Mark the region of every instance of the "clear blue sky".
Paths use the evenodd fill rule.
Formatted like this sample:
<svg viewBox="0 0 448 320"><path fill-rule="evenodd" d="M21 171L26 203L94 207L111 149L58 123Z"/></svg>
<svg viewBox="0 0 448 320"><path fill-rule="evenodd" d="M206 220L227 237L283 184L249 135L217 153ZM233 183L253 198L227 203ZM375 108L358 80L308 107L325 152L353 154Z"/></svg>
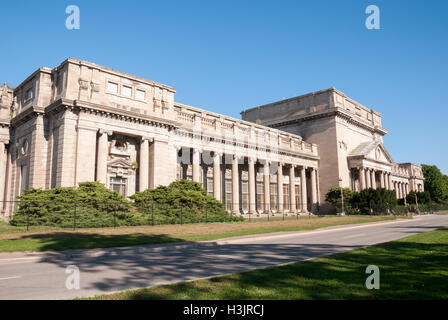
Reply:
<svg viewBox="0 0 448 320"><path fill-rule="evenodd" d="M359 102L383 114L383 126L391 132L385 136L385 144L395 161L434 164L448 175L448 96L448 44L448 1L381 1L377 0L283 1L242 0L238 1L191 0L187 1L16 1L2 3L0 13L0 27L2 31L0 54L0 81L15 86L40 66L54 67L68 57L83 59L173 86L177 91L175 99L180 102L239 118L242 109L334 86ZM365 26L365 8L372 3L381 9L381 30L367 30ZM72 31L65 29L66 5L75 4L80 8L81 29Z"/></svg>

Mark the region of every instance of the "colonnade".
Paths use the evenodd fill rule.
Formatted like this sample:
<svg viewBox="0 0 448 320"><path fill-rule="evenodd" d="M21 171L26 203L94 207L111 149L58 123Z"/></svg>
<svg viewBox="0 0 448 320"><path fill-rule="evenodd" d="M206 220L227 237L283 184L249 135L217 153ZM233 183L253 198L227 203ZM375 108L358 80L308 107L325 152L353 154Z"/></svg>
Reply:
<svg viewBox="0 0 448 320"><path fill-rule="evenodd" d="M264 212L287 212L292 213L299 212L306 213L309 209L313 212L316 211L318 203L318 173L316 168L287 163L270 162L263 159L258 159L254 157L240 157L236 155L232 155L231 168L232 191L231 212L235 214L245 211L242 209L241 178L241 165L247 166L248 180L248 213L253 214ZM221 153L213 152L213 196L218 200L225 202L223 198L225 194L222 189L223 183L222 165L225 158ZM201 183L201 153L200 149L192 148L192 180ZM263 175L263 200L261 204L257 197L257 182L256 178L257 172ZM271 178L276 175L276 203L271 203ZM284 203L284 189L287 185L287 203ZM287 171L287 183L284 183L284 170ZM276 173L272 173L272 166L277 165ZM300 183L296 183L296 172L300 178ZM312 203L308 209L308 197ZM296 195L296 186L298 186L299 191ZM309 179L306 178L308 173Z"/></svg>

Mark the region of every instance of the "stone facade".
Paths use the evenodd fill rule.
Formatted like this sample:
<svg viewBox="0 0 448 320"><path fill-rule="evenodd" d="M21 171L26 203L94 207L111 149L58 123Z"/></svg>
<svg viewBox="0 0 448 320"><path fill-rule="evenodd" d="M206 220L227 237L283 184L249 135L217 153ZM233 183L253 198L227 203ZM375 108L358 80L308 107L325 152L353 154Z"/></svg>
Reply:
<svg viewBox="0 0 448 320"><path fill-rule="evenodd" d="M424 191L422 167L409 163L395 163L383 144L383 137L388 131L381 126L382 115L377 112L362 105L346 96L343 92L332 88L326 90L319 91L242 111L242 119L248 121L301 136L309 142L318 145L320 158L319 177L321 212L327 212L332 209L325 201L325 195L331 188L341 186L357 191L372 187L373 188L381 187L396 191L398 198L402 198L412 190L419 191Z"/></svg>
<svg viewBox="0 0 448 320"><path fill-rule="evenodd" d="M14 202L24 189L35 188L47 189L62 186L74 186L83 181L98 181L126 196L146 189L168 184L177 179L189 179L202 183L208 193L224 203L229 212L236 214L253 213L305 213L318 211L322 197L319 181L321 163L317 144L304 141L301 136L274 128L225 116L179 103L174 101L175 90L168 86L81 60L69 58L54 69L40 68L14 89L4 85L0 87L0 186L1 219L8 220L14 210Z"/></svg>

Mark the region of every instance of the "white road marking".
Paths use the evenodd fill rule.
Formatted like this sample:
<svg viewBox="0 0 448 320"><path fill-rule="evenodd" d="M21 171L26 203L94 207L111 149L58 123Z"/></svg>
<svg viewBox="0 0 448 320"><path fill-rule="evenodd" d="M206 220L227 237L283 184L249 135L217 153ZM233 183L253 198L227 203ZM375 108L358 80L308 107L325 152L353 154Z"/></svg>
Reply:
<svg viewBox="0 0 448 320"><path fill-rule="evenodd" d="M21 276L14 276L10 277L0 278L0 280L5 280L14 279L21 278Z"/></svg>

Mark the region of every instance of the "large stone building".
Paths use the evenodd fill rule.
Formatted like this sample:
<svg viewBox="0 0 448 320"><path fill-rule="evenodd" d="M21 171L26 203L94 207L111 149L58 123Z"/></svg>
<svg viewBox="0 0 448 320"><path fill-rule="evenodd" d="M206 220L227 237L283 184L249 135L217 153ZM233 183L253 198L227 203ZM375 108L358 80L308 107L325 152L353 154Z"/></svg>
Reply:
<svg viewBox="0 0 448 320"><path fill-rule="evenodd" d="M241 112L243 120L249 121L299 135L309 142L318 145L320 158L319 175L321 193L319 201L322 205L320 209L324 212L331 210L325 202L325 195L329 189L339 186L350 188L355 191L371 188L381 187L396 191L397 198L402 198L412 190L423 191L423 174L420 166L409 163L395 163L383 144L383 137L388 131L382 127L381 120L382 116L377 112L362 105L346 96L343 92L331 88L328 89L245 110Z"/></svg>
<svg viewBox="0 0 448 320"><path fill-rule="evenodd" d="M15 89L5 84L0 87L0 195L2 220L10 218L14 208L14 202L24 189L35 188L46 189L61 186L76 186L79 182L96 180L126 196L145 189L168 184L177 179L190 179L202 183L207 192L225 204L227 209L234 214L269 212L303 213L325 211L324 198L327 190L338 185L338 180L356 190L369 187L382 186L396 190L398 198L412 190L423 190L422 168L412 164L395 164L382 144L382 136L387 132L381 126L381 116L351 100L335 88L244 111L243 121L179 103L174 101L175 91L172 87L80 60L70 58L54 69L41 68L34 72Z"/></svg>

